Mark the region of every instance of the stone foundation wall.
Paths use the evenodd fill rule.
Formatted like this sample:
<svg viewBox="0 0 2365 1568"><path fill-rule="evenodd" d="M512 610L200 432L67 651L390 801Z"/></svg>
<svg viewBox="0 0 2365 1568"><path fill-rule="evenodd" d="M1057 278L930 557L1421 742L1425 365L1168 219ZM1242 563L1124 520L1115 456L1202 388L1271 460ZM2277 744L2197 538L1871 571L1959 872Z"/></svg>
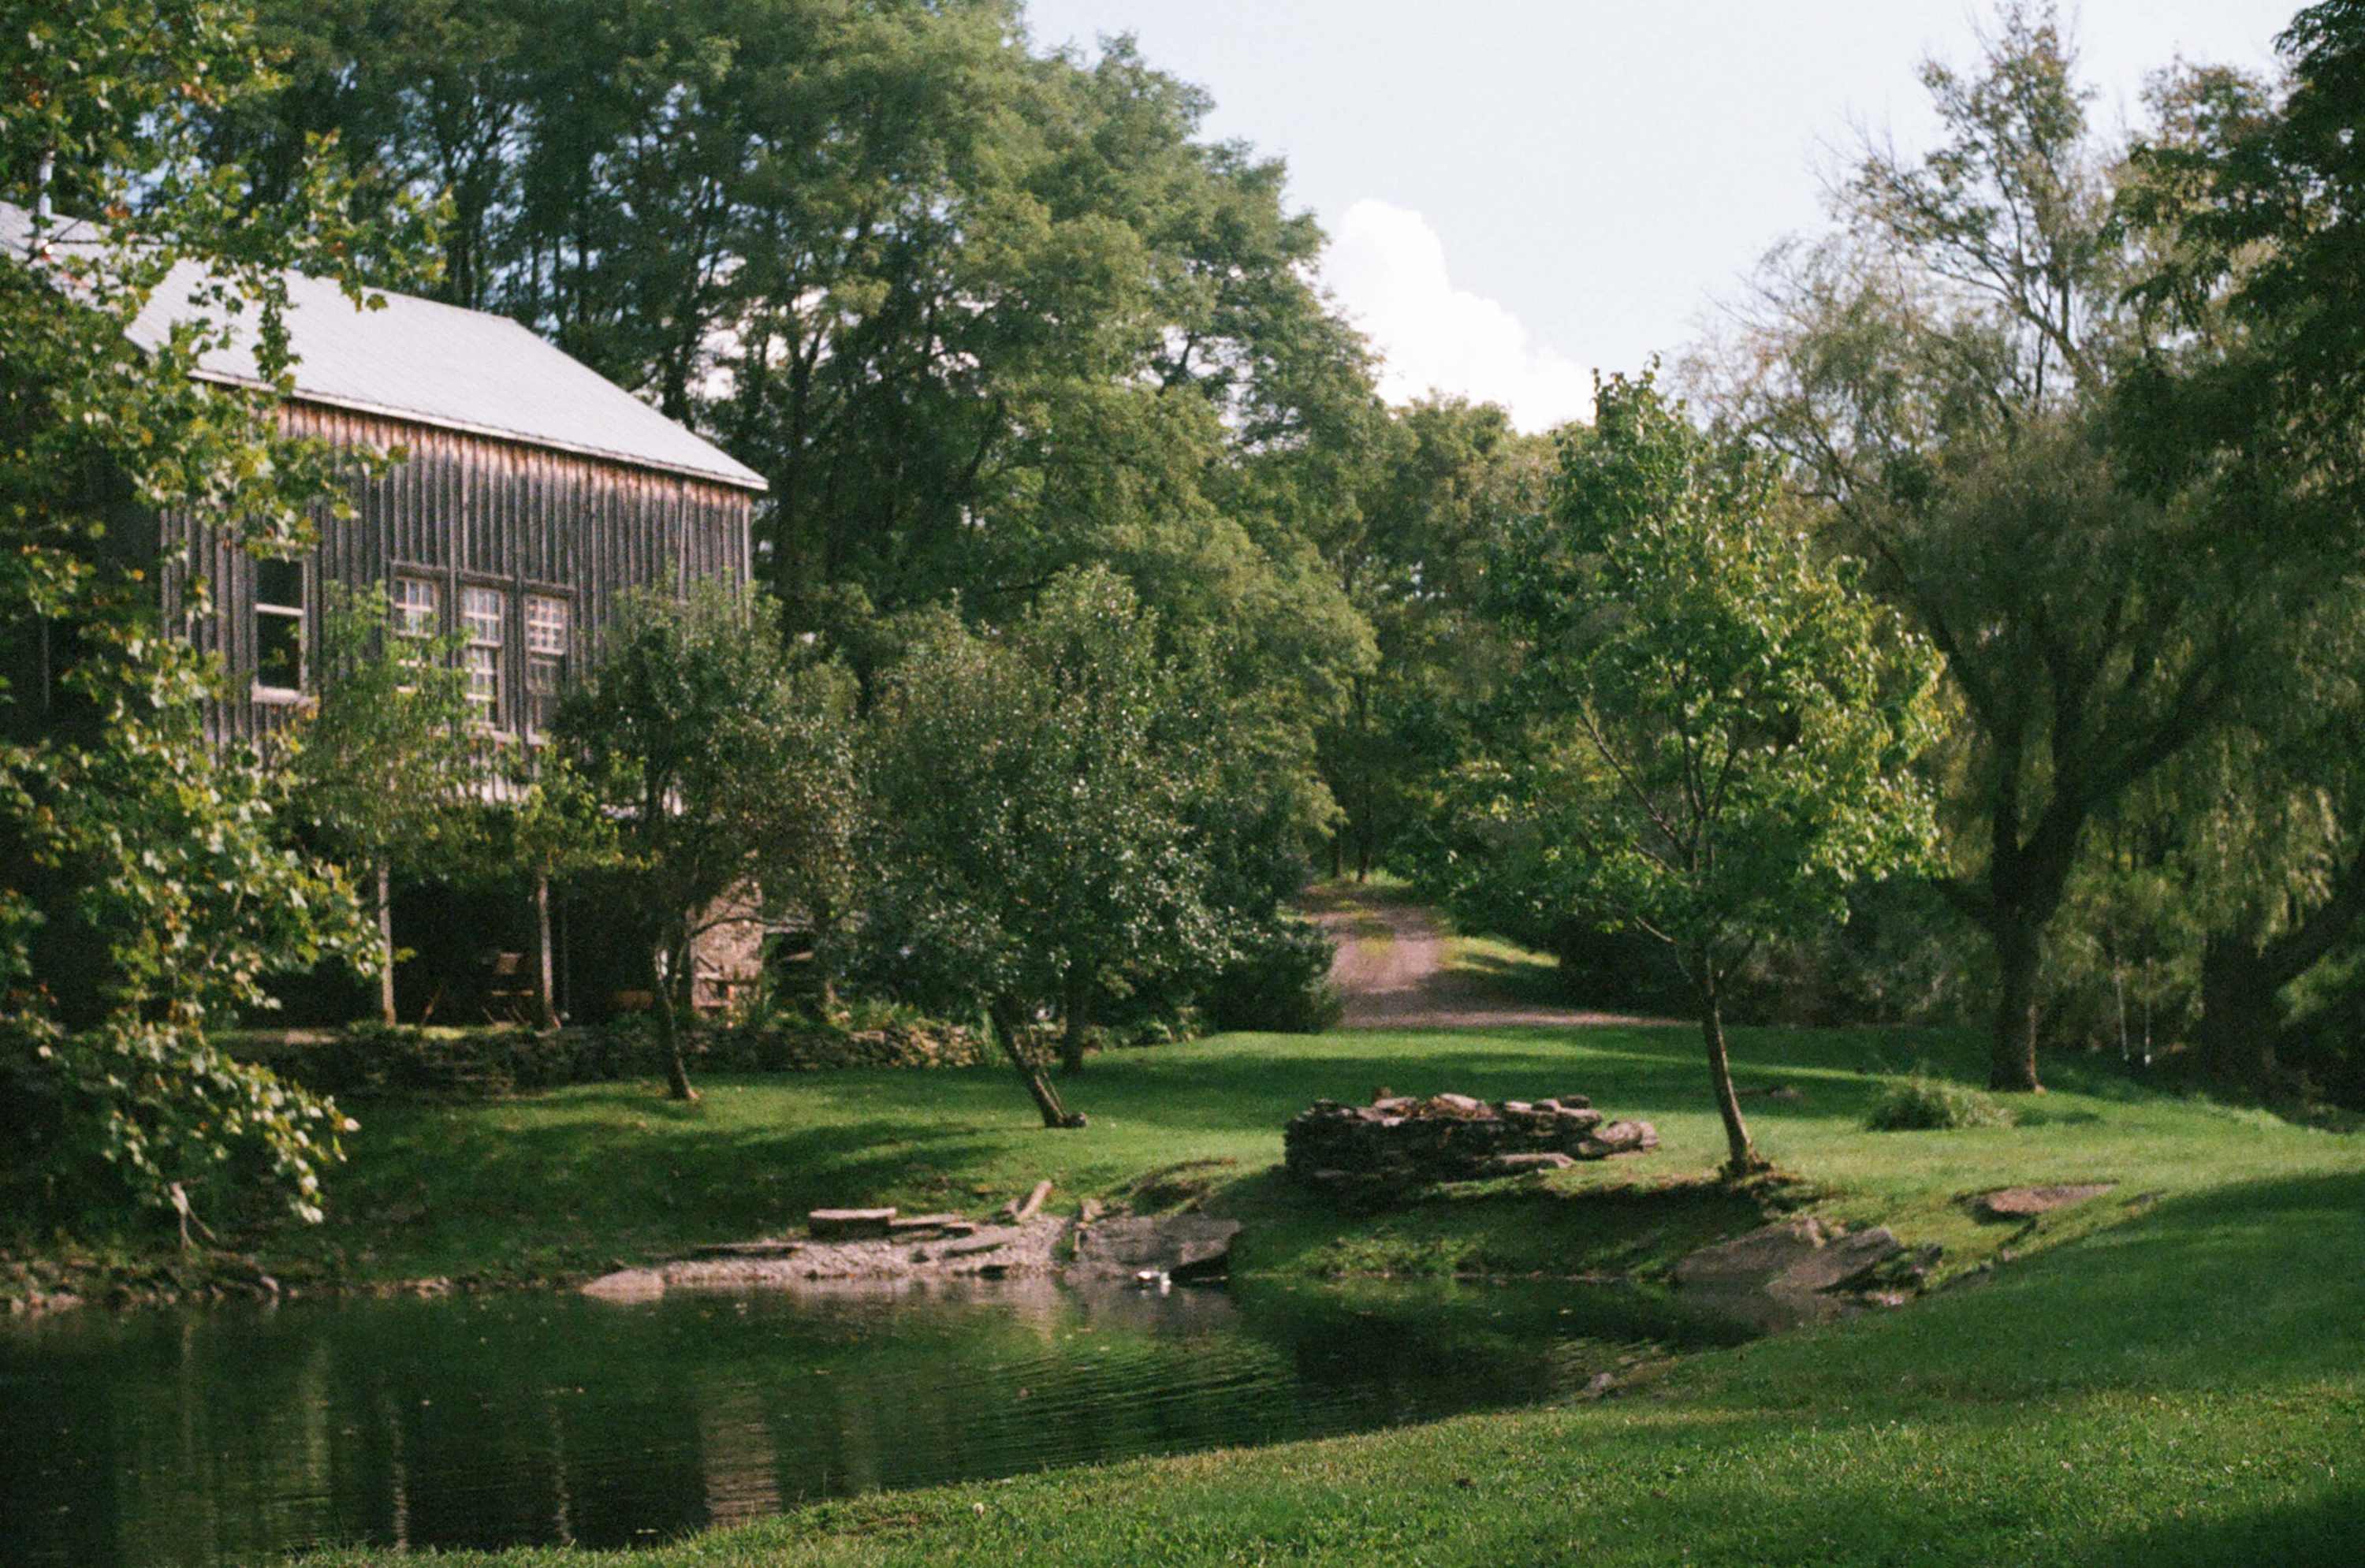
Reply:
<svg viewBox="0 0 2365 1568"><path fill-rule="evenodd" d="M1485 1102L1450 1092L1425 1099L1389 1096L1362 1107L1322 1100L1290 1121L1284 1131L1285 1168L1295 1180L1335 1190L1362 1191L1489 1178L1648 1150L1657 1146L1656 1130L1647 1122L1607 1119L1584 1095L1567 1094L1538 1101Z"/></svg>

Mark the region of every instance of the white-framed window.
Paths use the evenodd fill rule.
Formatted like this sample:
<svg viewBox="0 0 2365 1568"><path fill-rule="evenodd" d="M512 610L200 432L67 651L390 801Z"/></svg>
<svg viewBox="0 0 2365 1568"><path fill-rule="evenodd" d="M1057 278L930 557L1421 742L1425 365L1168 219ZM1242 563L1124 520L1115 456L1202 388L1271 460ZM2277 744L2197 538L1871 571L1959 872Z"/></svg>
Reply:
<svg viewBox="0 0 2365 1568"><path fill-rule="evenodd" d="M525 677L532 725L537 732L547 727L566 677L570 605L567 599L545 594L529 594L525 599Z"/></svg>
<svg viewBox="0 0 2365 1568"><path fill-rule="evenodd" d="M388 591L393 631L402 638L426 639L437 636L441 628L441 586L432 578L398 576L393 578Z"/></svg>
<svg viewBox="0 0 2365 1568"><path fill-rule="evenodd" d="M465 657L468 681L468 700L476 706L478 723L499 729L503 710L501 686L507 616L507 595L497 589L469 586L462 588L462 618L465 635Z"/></svg>
<svg viewBox="0 0 2365 1568"><path fill-rule="evenodd" d="M255 687L273 695L293 695L303 690L305 676L305 573L302 560L258 560L254 566L253 625L256 654Z"/></svg>

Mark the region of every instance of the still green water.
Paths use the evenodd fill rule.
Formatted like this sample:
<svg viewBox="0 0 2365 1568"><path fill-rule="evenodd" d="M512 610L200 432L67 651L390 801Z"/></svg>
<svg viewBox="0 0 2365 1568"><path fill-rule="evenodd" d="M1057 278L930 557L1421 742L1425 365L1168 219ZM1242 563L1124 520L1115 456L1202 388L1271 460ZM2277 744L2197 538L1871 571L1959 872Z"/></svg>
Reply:
<svg viewBox="0 0 2365 1568"><path fill-rule="evenodd" d="M1134 1456L1370 1429L1548 1399L1575 1390L1643 1343L1678 1350L1736 1338L1729 1325L1681 1316L1644 1293L1572 1286L1177 1289L1171 1294L1012 1282L893 1291L685 1294L624 1306L553 1293L111 1315L95 1309L0 1328L0 1562L87 1567L262 1562L341 1540L414 1547L644 1543L833 1496Z"/></svg>

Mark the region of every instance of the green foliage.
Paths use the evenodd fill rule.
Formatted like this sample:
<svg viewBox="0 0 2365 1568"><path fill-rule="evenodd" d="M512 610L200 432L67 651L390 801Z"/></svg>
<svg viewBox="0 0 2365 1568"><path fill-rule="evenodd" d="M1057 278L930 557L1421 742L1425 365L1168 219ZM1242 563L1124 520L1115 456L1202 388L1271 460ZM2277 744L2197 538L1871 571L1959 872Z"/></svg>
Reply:
<svg viewBox="0 0 2365 1568"><path fill-rule="evenodd" d="M1989 1094L1918 1071L1910 1078L1891 1084L1878 1096L1866 1116L1865 1126L1873 1131L1936 1130L2012 1126L2014 1118L2009 1110Z"/></svg>
<svg viewBox="0 0 2365 1568"><path fill-rule="evenodd" d="M668 1070L667 1046L656 1030L630 1016L603 1026L547 1031L508 1026L454 1028L363 1024L301 1044L250 1047L266 1058L284 1080L350 1100L472 1102L564 1087L661 1077ZM789 1015L701 1028L685 1034L684 1055L701 1072L757 1073L871 1069L971 1068L988 1064L988 1049L977 1032L902 1009L889 1016L854 1016L841 1022Z"/></svg>
<svg viewBox="0 0 2365 1568"><path fill-rule="evenodd" d="M1669 948L1696 995L1736 1174L1754 1165L1724 1059L1721 994L1754 951L1799 927L1844 922L1849 888L1922 865L1934 836L1930 796L1906 768L1934 734L1935 659L1855 587L1852 564L1828 565L1779 510L1770 472L1741 453L1718 448L1645 380L1599 385L1595 429L1566 435L1550 510L1513 530L1489 577L1505 627L1519 643L1520 665L1505 700L1514 724L1489 814L1531 820L1530 853L1505 868L1527 872L1526 898L1605 929L1639 931Z"/></svg>
<svg viewBox="0 0 2365 1568"><path fill-rule="evenodd" d="M650 591L624 596L602 633L600 661L561 699L551 741L618 826L617 857L600 880L616 904L642 919L676 1094L691 1097L675 1026L690 1000L692 946L700 936L723 924L762 918L799 893L844 886L844 834L813 824L842 808L844 681L829 667L797 669L781 649L768 602L707 583L681 599Z"/></svg>
<svg viewBox="0 0 2365 1568"><path fill-rule="evenodd" d="M1209 861L1188 820L1207 754L1167 741L1178 717L1178 672L1155 652L1156 622L1114 575L1095 569L1065 576L1007 636L980 635L947 615L932 619L884 679L873 715L866 768L876 803L878 887L861 934L870 973L936 1006L988 1005L1003 1025L1054 1007L1079 1030L1095 1002L1173 978L1212 974L1232 950L1222 911L1209 905Z"/></svg>
<svg viewBox="0 0 2365 1568"><path fill-rule="evenodd" d="M1335 946L1319 929L1307 923L1283 919L1253 930L1242 936L1238 955L1216 978L1208 993L1207 1014L1214 1026L1221 1030L1291 1034L1317 1034L1337 1025L1344 1013L1344 996L1329 980Z"/></svg>
<svg viewBox="0 0 2365 1568"><path fill-rule="evenodd" d="M295 744L286 764L295 785L296 808L325 844L348 862L366 868L387 863L406 878L432 875L464 864L476 847L473 809L492 775L489 737L471 734L472 714L458 636L404 635L396 631L384 587L357 590L331 582L323 598L318 699L290 732Z"/></svg>
<svg viewBox="0 0 2365 1568"><path fill-rule="evenodd" d="M252 756L209 746L198 716L219 669L164 633L160 590L193 615L208 602L194 561L147 553L159 515L196 515L249 552L283 556L307 544L316 511L342 510L342 472L374 461L282 435L272 393L219 389L190 379L204 353L247 340L266 386L286 386L283 268L301 263L363 299L349 258L363 239L331 170L309 155L294 161L284 201L252 211L243 171L203 159L201 118L275 87L242 5L200 0L133 7L85 0L0 6L0 183L28 207L46 162L60 208L103 221L37 235L34 255L0 258L0 639L20 653L39 638L73 656L50 689L8 689L0 761L0 964L9 1078L31 1088L33 1129L4 1156L50 1203L83 1202L97 1171L102 1194L177 1213L186 1237L200 1202L219 1213L250 1185L317 1219L319 1170L338 1157L339 1114L210 1045L207 1030L236 1009L265 1006L264 977L362 953L364 937L350 891L333 871L286 848L282 793ZM134 348L124 330L168 286L172 326L152 349Z"/></svg>
<svg viewBox="0 0 2365 1568"><path fill-rule="evenodd" d="M1800 924L1844 921L1848 887L1918 865L1933 834L1928 796L1903 768L1933 735L1935 660L1853 588L1848 567L1830 568L1778 514L1765 471L1719 452L1644 382L1602 385L1597 427L1567 442L1552 511L1516 531L1494 574L1506 622L1521 635L1524 659L1510 702L1526 725L1505 809L1548 815L1558 840L1539 857L1552 898L1668 944L1697 984L1712 988L1750 948Z"/></svg>

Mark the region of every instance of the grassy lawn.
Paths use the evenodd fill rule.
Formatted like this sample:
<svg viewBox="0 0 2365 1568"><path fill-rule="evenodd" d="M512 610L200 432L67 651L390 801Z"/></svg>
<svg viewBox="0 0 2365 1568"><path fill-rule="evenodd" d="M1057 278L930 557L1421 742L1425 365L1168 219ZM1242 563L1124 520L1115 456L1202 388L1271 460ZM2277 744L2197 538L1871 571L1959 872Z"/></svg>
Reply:
<svg viewBox="0 0 2365 1568"><path fill-rule="evenodd" d="M600 1084L477 1106L362 1105L353 1162L335 1182L329 1224L311 1233L283 1233L271 1250L296 1273L323 1269L353 1280L565 1277L664 1255L689 1244L786 1232L813 1206L871 1203L982 1212L1047 1176L1058 1182L1057 1204L1129 1194L1149 1175L1146 1207L1192 1196L1247 1222L1241 1267L1280 1272L1572 1272L1646 1265L1754 1218L1758 1209L1704 1181L1721 1147L1693 1032L1682 1027L1566 1031L1339 1033L1316 1037L1239 1036L1098 1058L1068 1094L1093 1120L1082 1132L1042 1132L1018 1086L1002 1070L839 1073L707 1081L698 1105L673 1104L651 1083ZM2177 1194L2365 1167L2358 1140L2291 1127L2267 1115L2155 1094L2101 1067L2056 1064L2056 1092L2021 1106L2018 1126L1944 1133L1868 1133L1861 1120L1889 1075L1922 1065L1969 1076L1977 1042L1935 1033L1743 1030L1735 1036L1742 1089L1794 1088L1798 1100L1745 1100L1760 1144L1799 1184L1785 1196L1849 1223L1889 1223L1908 1241L1941 1243L1955 1271L2005 1251L2022 1255L2110 1226ZM1453 1089L1492 1098L1583 1091L1613 1114L1653 1120L1664 1139L1658 1153L1537 1179L1479 1185L1391 1215L1349 1219L1286 1187L1277 1173L1282 1124L1315 1097L1363 1098L1382 1087L1412 1094ZM2022 1227L1979 1223L1960 1198L2000 1184L2116 1181L2110 1196Z"/></svg>
<svg viewBox="0 0 2365 1568"><path fill-rule="evenodd" d="M2250 1113L2164 1096L2066 1060L2016 1127L1947 1133L1866 1133L1860 1119L1885 1075L1920 1065L1968 1077L1977 1047L1952 1036L1824 1031L1741 1031L1743 1087L1795 1086L1799 1102L1749 1101L1762 1143L1831 1215L1944 1244L1956 1271L2009 1254L2008 1262L1908 1308L1691 1359L1662 1380L1606 1400L1316 1443L1140 1462L836 1504L632 1556L632 1563L1043 1562L2355 1562L2365 1496L2365 1143ZM323 1242L368 1251L356 1264L387 1274L481 1270L522 1247L529 1267L588 1267L686 1241L778 1229L808 1204L860 1199L974 1207L1050 1174L1065 1197L1121 1193L1145 1171L1203 1160L1209 1204L1250 1221L1240 1263L1249 1271L1574 1269L1653 1262L1754 1215L1698 1183L1719 1149L1688 1030L1237 1036L1097 1060L1073 1096L1093 1120L1081 1135L1034 1131L1015 1087L991 1073L846 1075L710 1084L703 1106L674 1108L640 1087L575 1091L499 1106L379 1112ZM1281 1121L1315 1095L1362 1095L1378 1087L1501 1095L1576 1091L1661 1126L1660 1153L1355 1221L1295 1200L1272 1179ZM2116 1181L2108 1197L2021 1226L1975 1222L1961 1195L2008 1182ZM580 1555L527 1551L450 1562L577 1564Z"/></svg>

